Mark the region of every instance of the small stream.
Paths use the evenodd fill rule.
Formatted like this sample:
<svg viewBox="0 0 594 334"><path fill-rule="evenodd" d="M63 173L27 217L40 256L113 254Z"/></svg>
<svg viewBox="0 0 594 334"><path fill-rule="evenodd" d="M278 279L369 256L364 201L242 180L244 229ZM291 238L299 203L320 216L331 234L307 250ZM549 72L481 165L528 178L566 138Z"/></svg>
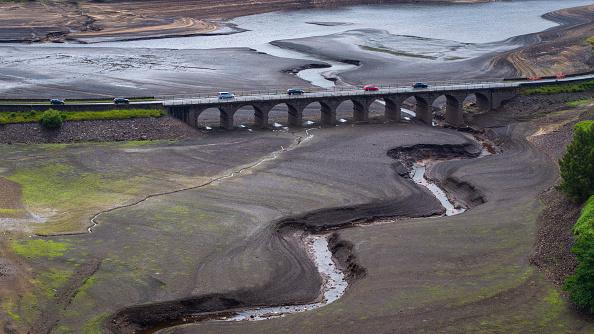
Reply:
<svg viewBox="0 0 594 334"><path fill-rule="evenodd" d="M307 253L315 264L322 279L323 283L321 289L321 301L313 303L298 305L290 305L270 307L265 307L242 310L229 317L223 317L213 321L258 321L281 317L291 314L314 310L325 306L334 302L343 296L348 286L346 278L340 267L336 262L329 247L329 239L330 233L324 234L314 234L303 237ZM440 188L437 184L431 182L425 177L426 169L425 162L419 162L414 164L410 174L412 181L430 190L446 210L446 216L452 216L466 212L465 208L457 207L449 200L444 190Z"/></svg>
<svg viewBox="0 0 594 334"><path fill-rule="evenodd" d="M460 207L456 207L448 198L445 192L439 186L434 183L430 182L425 176L426 170L426 165L422 162L418 162L413 165L413 168L410 174L411 178L415 183L420 185L428 189L438 200L441 204L446 210L445 216L451 216L463 213L467 209Z"/></svg>
<svg viewBox="0 0 594 334"><path fill-rule="evenodd" d="M314 262L323 280L322 290L322 300L315 303L300 305L292 305L273 307L267 307L251 309L238 312L232 317L219 319L225 321L244 321L242 320L254 321L265 320L273 318L281 317L287 314L303 312L319 308L329 304L339 299L345 292L348 285L344 274L338 267L332 257L332 253L329 248L328 235L308 235L304 240L308 254Z"/></svg>

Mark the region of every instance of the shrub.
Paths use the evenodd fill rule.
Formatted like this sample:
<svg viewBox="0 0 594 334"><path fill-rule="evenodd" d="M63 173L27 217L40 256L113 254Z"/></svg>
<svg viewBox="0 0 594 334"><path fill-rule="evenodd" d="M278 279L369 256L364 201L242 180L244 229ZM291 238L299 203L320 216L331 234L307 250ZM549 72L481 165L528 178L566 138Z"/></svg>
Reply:
<svg viewBox="0 0 594 334"><path fill-rule="evenodd" d="M42 113L40 120L41 125L46 128L51 129L56 129L61 127L63 123L65 117L64 116L61 112L57 110L50 109Z"/></svg>
<svg viewBox="0 0 594 334"><path fill-rule="evenodd" d="M594 194L594 121L584 121L576 124L574 136L572 143L568 146L567 151L559 163L562 180L559 188L575 200L582 201L586 200L590 195Z"/></svg>
<svg viewBox="0 0 594 334"><path fill-rule="evenodd" d="M568 93L574 93L579 92L590 91L594 89L594 80L590 80L588 81L572 83L558 83L532 87L524 87L520 89L521 95L551 94Z"/></svg>
<svg viewBox="0 0 594 334"><path fill-rule="evenodd" d="M580 217L574 229L576 236L576 241L572 251L576 256L578 263L575 273L568 278L565 284L565 288L569 293L570 299L579 307L594 314L594 196L591 196L584 208Z"/></svg>

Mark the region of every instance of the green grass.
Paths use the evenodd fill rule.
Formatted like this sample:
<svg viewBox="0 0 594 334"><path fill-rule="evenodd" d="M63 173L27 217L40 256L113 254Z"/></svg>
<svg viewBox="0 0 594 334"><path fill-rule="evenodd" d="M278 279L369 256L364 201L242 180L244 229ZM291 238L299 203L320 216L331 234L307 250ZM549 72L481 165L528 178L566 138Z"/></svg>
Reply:
<svg viewBox="0 0 594 334"><path fill-rule="evenodd" d="M525 87L520 90L522 95L552 94L567 93L572 93L588 91L594 90L594 80L584 81L586 82L574 83L564 83L552 84L535 87Z"/></svg>
<svg viewBox="0 0 594 334"><path fill-rule="evenodd" d="M24 99L8 99L6 100L0 99L0 105L5 104L13 104L36 105L51 105L49 100L40 101L38 100L36 101ZM114 99L83 99L69 100L64 100L65 104L98 103L112 103ZM127 98L131 102L144 102L157 101L154 97L139 97L137 98Z"/></svg>
<svg viewBox="0 0 594 334"><path fill-rule="evenodd" d="M128 119L137 118L160 117L164 115L164 111L156 109L118 109L120 110L97 111L64 112L65 117L65 121L101 120ZM37 122L41 119L42 112L0 112L0 124L24 123Z"/></svg>
<svg viewBox="0 0 594 334"><path fill-rule="evenodd" d="M578 99L580 100L576 100L568 102L565 104L569 107L575 108L579 107L583 107L588 105L594 103L594 99Z"/></svg>
<svg viewBox="0 0 594 334"><path fill-rule="evenodd" d="M119 202L127 198L137 190L138 177L127 177L123 175L107 175L103 173L78 171L73 165L58 163L49 163L41 166L17 169L8 179L21 185L24 204L33 211L39 213L50 212L50 218L47 223L39 226L35 231L41 234L74 230L83 222L80 220L86 220L92 211L99 207Z"/></svg>
<svg viewBox="0 0 594 334"><path fill-rule="evenodd" d="M30 258L42 258L40 257L50 258L61 257L68 250L70 246L68 243L39 239L34 239L30 240L14 241L11 244L12 251L18 255Z"/></svg>
<svg viewBox="0 0 594 334"><path fill-rule="evenodd" d="M574 273L566 280L564 288L569 292L570 300L580 308L594 314L594 194L588 200L583 208L580 216L574 228L574 233L576 238L572 251L576 256L578 263Z"/></svg>
<svg viewBox="0 0 594 334"><path fill-rule="evenodd" d="M53 298L56 294L56 290L64 286L68 281L72 275L73 272L70 270L65 270L53 268L48 269L50 270L39 273L32 281L32 282L46 298Z"/></svg>
<svg viewBox="0 0 594 334"><path fill-rule="evenodd" d="M586 203L582 210L581 215L576 223L574 227L574 234L577 235L594 234L594 196L591 196L589 200Z"/></svg>

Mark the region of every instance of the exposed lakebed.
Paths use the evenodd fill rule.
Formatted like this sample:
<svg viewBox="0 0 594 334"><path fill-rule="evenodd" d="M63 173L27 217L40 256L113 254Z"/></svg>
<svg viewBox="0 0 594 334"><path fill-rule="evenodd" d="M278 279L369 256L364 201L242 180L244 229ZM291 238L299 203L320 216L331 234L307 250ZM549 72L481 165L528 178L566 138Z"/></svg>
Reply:
<svg viewBox="0 0 594 334"><path fill-rule="evenodd" d="M245 30L235 34L131 41L102 42L91 44L45 44L29 46L18 45L19 50L16 55L25 53L35 55L26 60L27 66L11 52L14 46L0 47L0 54L4 60L6 90L32 90L39 85L49 81L57 91L64 81L79 86L78 92L118 92L125 95L142 88L147 95L170 94L202 91L201 80L189 79L195 77L203 78L214 87L237 89L243 86L257 88L255 82L242 84L227 78L244 76L246 67L271 65L274 60L249 61L248 57L238 54L223 60L228 63L228 67L198 66L194 62L205 62L198 59L184 61L177 57L165 57L152 51L159 49L213 50L223 48L249 48L281 58L302 59L317 64L314 68L293 62L295 68L300 68L299 77L317 86L327 88L333 86L340 73L352 71L357 66L345 61L354 52L403 61L435 63L454 62L516 47L519 44L500 42L512 37L545 30L557 24L541 17L545 13L563 8L591 4L583 0L556 1L548 0L527 1L492 2L481 4L397 4L360 6L267 13L237 18L229 22ZM314 37L325 38L320 42L333 48L330 42L339 38L343 57L318 52L314 53L274 46L270 42L291 40ZM86 75L78 72L77 67L88 68L86 72L99 72L93 85L79 83ZM121 55L121 49L138 49L126 51L128 55L122 59L113 55L115 49ZM127 66L111 70L108 68L124 60ZM259 80L282 80L262 73ZM58 47L59 52L42 51L44 47ZM47 77L48 62L56 72ZM82 54L71 49L81 47L87 51ZM319 66L320 60L331 66L324 68ZM60 89L60 94L69 95L73 92ZM274 84L278 87L279 83L264 82L257 84ZM269 68L278 72L278 67L273 66ZM314 41L305 41L306 46ZM189 82L196 83L193 89ZM317 22L332 24L311 24Z"/></svg>

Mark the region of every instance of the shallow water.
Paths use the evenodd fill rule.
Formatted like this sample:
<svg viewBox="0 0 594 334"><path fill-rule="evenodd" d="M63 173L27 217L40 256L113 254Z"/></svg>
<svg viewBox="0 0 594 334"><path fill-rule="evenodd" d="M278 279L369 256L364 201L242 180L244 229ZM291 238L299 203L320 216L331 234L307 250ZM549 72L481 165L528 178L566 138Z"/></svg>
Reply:
<svg viewBox="0 0 594 334"><path fill-rule="evenodd" d="M459 214L464 212L467 210L464 208L456 208L452 202L448 198L445 192L438 186L434 183L431 182L425 177L426 167L424 164L415 163L411 172L411 177L414 182L427 188L438 200L441 204L446 210L446 216L451 216Z"/></svg>
<svg viewBox="0 0 594 334"><path fill-rule="evenodd" d="M336 266L329 249L328 240L326 235L310 235L305 238L306 247L316 266L324 282L322 288L323 298L320 302L302 305L292 305L273 307L265 307L245 310L238 312L233 317L224 318L218 320L231 321L253 321L264 320L283 316L289 314L303 312L319 308L329 304L340 298L344 293L348 285L343 272Z"/></svg>
<svg viewBox="0 0 594 334"><path fill-rule="evenodd" d="M528 0L526 1L502 1L479 4L402 4L349 6L331 9L311 9L266 13L242 17L229 21L248 31L231 35L204 36L121 42L109 42L97 44L94 46L201 49L233 47L250 47L266 52L274 49L268 43L274 40L289 39L325 35L358 29L383 29L393 34L456 41L464 43L486 43L500 41L511 37L545 30L557 24L542 18L543 14L559 9L592 4L591 0ZM311 24L311 22L342 22L346 25L328 26Z"/></svg>
<svg viewBox="0 0 594 334"><path fill-rule="evenodd" d="M352 6L329 9L312 9L266 13L237 18L229 22L249 31L228 35L201 36L118 42L106 42L84 45L70 44L80 47L166 48L177 49L206 49L236 47L247 47L279 57L327 61L332 67L328 69L310 69L301 71L298 75L305 80L324 88L333 87L334 83L324 78L324 74L331 72L339 73L353 69L354 65L316 58L306 54L276 47L268 43L277 40L329 35L357 29L380 29L401 37L391 41L398 45L398 52L429 55L438 57L455 58L457 50L465 49L465 53L478 51L472 46L463 46L467 43L487 43L504 40L516 36L541 31L557 25L540 17L545 13L560 9L591 4L591 0L527 0L523 1L502 1L479 4L397 4ZM390 44L390 40L384 40L381 45ZM341 24L311 24L317 22ZM62 44L49 44L49 46L65 46ZM444 55L446 49L450 50Z"/></svg>

